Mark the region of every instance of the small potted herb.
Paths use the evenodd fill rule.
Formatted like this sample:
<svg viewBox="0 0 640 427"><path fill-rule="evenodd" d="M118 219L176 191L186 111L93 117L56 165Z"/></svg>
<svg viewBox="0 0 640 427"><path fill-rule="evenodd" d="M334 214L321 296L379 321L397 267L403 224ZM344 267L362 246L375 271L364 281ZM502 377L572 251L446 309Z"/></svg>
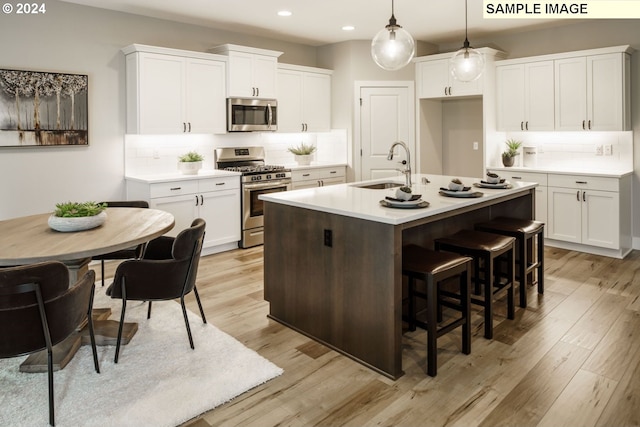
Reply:
<svg viewBox="0 0 640 427"><path fill-rule="evenodd" d="M193 175L197 174L202 167L202 161L205 159L202 155L195 151L191 151L178 157L178 168L182 174L189 175Z"/></svg>
<svg viewBox="0 0 640 427"><path fill-rule="evenodd" d="M518 149L522 146L522 142L514 139L508 139L505 143L507 146L507 150L502 153L502 161L504 166L507 167L513 166L514 164L515 157L519 154Z"/></svg>
<svg viewBox="0 0 640 427"><path fill-rule="evenodd" d="M48 220L48 224L53 230L64 232L86 230L97 227L103 224L107 216L105 210L108 204L96 202L72 202L58 203L55 210Z"/></svg>
<svg viewBox="0 0 640 427"><path fill-rule="evenodd" d="M316 150L315 146L311 144L306 145L303 141L300 145L293 147L289 147L288 151L292 153L298 165L310 165L313 155Z"/></svg>

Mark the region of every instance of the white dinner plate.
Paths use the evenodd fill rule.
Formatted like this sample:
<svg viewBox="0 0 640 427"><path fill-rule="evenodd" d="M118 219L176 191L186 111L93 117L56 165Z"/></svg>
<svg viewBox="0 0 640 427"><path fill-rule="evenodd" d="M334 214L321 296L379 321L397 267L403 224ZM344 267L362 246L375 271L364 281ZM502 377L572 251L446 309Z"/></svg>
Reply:
<svg viewBox="0 0 640 427"><path fill-rule="evenodd" d="M476 187L482 188L503 189L508 189L512 188L511 184L507 182L499 183L490 183L482 181L480 182L472 184Z"/></svg>
<svg viewBox="0 0 640 427"><path fill-rule="evenodd" d="M439 193L442 195L449 197L464 198L469 198L480 197L484 194L482 192L472 191L454 191L441 189Z"/></svg>
<svg viewBox="0 0 640 427"><path fill-rule="evenodd" d="M385 207L411 209L424 208L429 206L429 202L419 199L414 201L400 202L395 202L386 198L385 200L380 200L379 204Z"/></svg>

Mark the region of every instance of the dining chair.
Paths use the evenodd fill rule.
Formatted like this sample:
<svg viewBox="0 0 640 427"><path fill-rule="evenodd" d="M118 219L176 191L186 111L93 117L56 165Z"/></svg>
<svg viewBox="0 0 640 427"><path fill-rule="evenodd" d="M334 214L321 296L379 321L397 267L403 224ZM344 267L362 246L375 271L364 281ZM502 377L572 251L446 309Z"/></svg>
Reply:
<svg viewBox="0 0 640 427"><path fill-rule="evenodd" d="M141 244L136 246L104 254L93 256L92 260L101 260L101 275L102 287L105 283L105 273L104 268L105 264L105 260L123 260L141 257L144 250L145 244ZM126 207L137 208L149 208L148 202L140 200L135 201L112 201L100 202L105 204L110 208Z"/></svg>
<svg viewBox="0 0 640 427"><path fill-rule="evenodd" d="M91 314L92 309L95 284L95 272L90 270L73 285L69 287L69 272L67 267L59 261L49 261L43 263L0 269L0 346L0 358L7 358L31 354L46 349L47 356L49 407L49 425L55 425L54 402L53 347L75 333L84 322L88 323L95 370L100 373Z"/></svg>
<svg viewBox="0 0 640 427"><path fill-rule="evenodd" d="M181 305L190 345L193 350L194 345L184 300L185 296L193 290L198 304L203 323L207 323L196 286L196 276L205 233L206 222L202 219L197 217L192 223L190 227L183 230L175 237L161 236L149 242L142 259L127 260L121 263L116 270L113 283L108 287L106 293L114 299L122 299L122 308L118 332L114 362L118 363L122 333L125 317L127 300L148 301L149 305L147 319L151 317L151 305L153 301L171 300L180 298Z"/></svg>

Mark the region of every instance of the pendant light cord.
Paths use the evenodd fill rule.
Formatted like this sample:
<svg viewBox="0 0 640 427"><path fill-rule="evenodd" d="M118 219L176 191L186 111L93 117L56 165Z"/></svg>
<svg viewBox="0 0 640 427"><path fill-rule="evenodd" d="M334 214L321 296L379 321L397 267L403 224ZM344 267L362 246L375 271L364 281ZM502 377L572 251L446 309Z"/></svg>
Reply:
<svg viewBox="0 0 640 427"><path fill-rule="evenodd" d="M468 39L468 16L467 18L468 11L467 0L465 0L465 40L463 46L465 48L469 48L470 45Z"/></svg>

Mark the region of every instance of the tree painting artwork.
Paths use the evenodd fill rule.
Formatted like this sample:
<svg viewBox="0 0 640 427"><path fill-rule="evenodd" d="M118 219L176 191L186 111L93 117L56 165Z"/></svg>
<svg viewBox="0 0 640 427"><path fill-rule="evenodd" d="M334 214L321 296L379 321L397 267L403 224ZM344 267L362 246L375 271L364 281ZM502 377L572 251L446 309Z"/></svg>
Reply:
<svg viewBox="0 0 640 427"><path fill-rule="evenodd" d="M88 75L0 69L0 147L37 146L67 146L88 145Z"/></svg>

